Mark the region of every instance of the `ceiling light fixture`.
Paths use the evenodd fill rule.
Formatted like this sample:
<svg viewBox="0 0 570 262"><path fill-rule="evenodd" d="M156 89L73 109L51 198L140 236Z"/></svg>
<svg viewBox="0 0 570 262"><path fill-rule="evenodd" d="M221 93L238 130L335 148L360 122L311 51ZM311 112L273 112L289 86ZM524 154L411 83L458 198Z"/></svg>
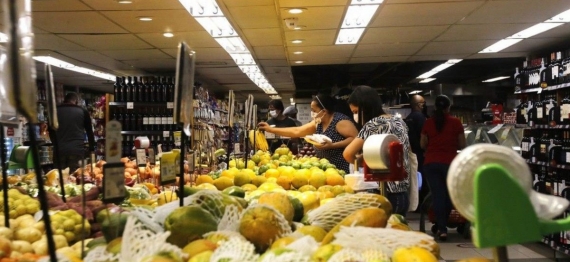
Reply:
<svg viewBox="0 0 570 262"><path fill-rule="evenodd" d="M426 83L436 80L436 78L426 78L422 80L418 83Z"/></svg>
<svg viewBox="0 0 570 262"><path fill-rule="evenodd" d="M298 55L303 54L303 52L301 51L296 51L294 52L293 53L293 54Z"/></svg>
<svg viewBox="0 0 570 262"><path fill-rule="evenodd" d="M115 81L115 76L110 74L104 73L99 71L86 68L77 66L59 59L49 56L34 56L33 59L40 62L64 69L81 73L108 80L111 81Z"/></svg>
<svg viewBox="0 0 570 262"><path fill-rule="evenodd" d="M422 93L421 92L423 91L419 90L415 90L408 93L411 95L416 94Z"/></svg>
<svg viewBox="0 0 570 262"><path fill-rule="evenodd" d="M293 9L289 9L288 12L291 14L298 14L302 13L307 9L303 8L291 8Z"/></svg>
<svg viewBox="0 0 570 262"><path fill-rule="evenodd" d="M120 4L130 4L133 2L130 0L118 0L117 2Z"/></svg>
<svg viewBox="0 0 570 262"><path fill-rule="evenodd" d="M8 41L8 36L6 34L2 33L0 33L0 43L7 43Z"/></svg>
<svg viewBox="0 0 570 262"><path fill-rule="evenodd" d="M141 21L151 21L154 19L151 17L142 16L137 18Z"/></svg>
<svg viewBox="0 0 570 262"><path fill-rule="evenodd" d="M425 73L417 77L417 79L430 79L430 77L458 63L462 61L462 59L451 59L437 66ZM436 79L433 79L426 82L419 81L421 82L419 83L426 83L434 80Z"/></svg>
<svg viewBox="0 0 570 262"><path fill-rule="evenodd" d="M306 27L307 26L299 25L297 26L296 26L292 29L296 30L300 30Z"/></svg>
<svg viewBox="0 0 570 262"><path fill-rule="evenodd" d="M272 99L282 99L282 97L278 95L270 95L269 97Z"/></svg>
<svg viewBox="0 0 570 262"><path fill-rule="evenodd" d="M196 20L218 43L229 54L240 69L251 81L267 94L277 94L277 92L269 82L261 71L259 67L256 63L254 57L237 32L223 13L216 0L178 0L184 7Z"/></svg>
<svg viewBox="0 0 570 262"><path fill-rule="evenodd" d="M335 43L336 45L351 44L357 44L368 25L374 16L383 0L352 0L342 21L341 28L338 33Z"/></svg>
<svg viewBox="0 0 570 262"><path fill-rule="evenodd" d="M483 82L493 82L501 80L510 78L510 76L502 76L498 77L492 78L482 81Z"/></svg>
<svg viewBox="0 0 570 262"><path fill-rule="evenodd" d="M480 51L479 53L495 53L505 49L525 39L547 31L562 25L570 22L570 9L569 9L543 22L538 23L515 34L499 41L488 47Z"/></svg>
<svg viewBox="0 0 570 262"><path fill-rule="evenodd" d="M174 34L170 32L167 32L163 33L163 36L168 38L172 38L174 35Z"/></svg>
<svg viewBox="0 0 570 262"><path fill-rule="evenodd" d="M294 44L299 44L303 42L303 40L299 39L294 40L290 41Z"/></svg>
<svg viewBox="0 0 570 262"><path fill-rule="evenodd" d="M296 64L300 64L304 63L304 61L295 61Z"/></svg>

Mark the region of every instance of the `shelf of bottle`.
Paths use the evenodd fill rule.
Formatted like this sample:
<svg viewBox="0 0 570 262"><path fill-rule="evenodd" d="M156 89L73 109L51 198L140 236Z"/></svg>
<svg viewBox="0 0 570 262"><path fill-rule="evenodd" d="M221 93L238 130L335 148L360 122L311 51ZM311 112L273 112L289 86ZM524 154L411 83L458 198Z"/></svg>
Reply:
<svg viewBox="0 0 570 262"><path fill-rule="evenodd" d="M530 128L534 129L560 129L558 130L565 129L570 129L570 124L565 124L567 125L557 125L553 126L549 125L535 125Z"/></svg>
<svg viewBox="0 0 570 262"><path fill-rule="evenodd" d="M543 166L556 168L559 169L570 170L570 165L560 164L555 165L551 165L550 163L542 161L533 162L529 160L526 160L527 164Z"/></svg>
<svg viewBox="0 0 570 262"><path fill-rule="evenodd" d="M566 83L562 84L556 85L545 87L547 88L536 87L538 88L523 89L525 90L516 91L515 94L530 93L539 92L540 90L545 91L552 91L565 88L570 87L570 83Z"/></svg>
<svg viewBox="0 0 570 262"><path fill-rule="evenodd" d="M109 102L109 106L124 107L126 107L128 103L132 103L134 107L138 107L157 106L168 106L169 103L173 103L171 102Z"/></svg>
<svg viewBox="0 0 570 262"><path fill-rule="evenodd" d="M567 245L558 244L553 240L549 237L543 237L542 242L552 248L556 250L566 254L570 254L570 247Z"/></svg>
<svg viewBox="0 0 570 262"><path fill-rule="evenodd" d="M141 130L137 131L138 130L135 130L131 131L121 131L121 134L124 135L162 135L164 131L145 131Z"/></svg>

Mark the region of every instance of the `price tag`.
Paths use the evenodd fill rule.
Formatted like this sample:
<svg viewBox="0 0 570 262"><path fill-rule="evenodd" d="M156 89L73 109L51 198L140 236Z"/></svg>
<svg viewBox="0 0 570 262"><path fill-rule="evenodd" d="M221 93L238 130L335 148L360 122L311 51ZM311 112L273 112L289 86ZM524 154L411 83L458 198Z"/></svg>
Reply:
<svg viewBox="0 0 570 262"><path fill-rule="evenodd" d="M113 120L108 122L105 129L106 134L105 147L105 159L110 163L116 163L120 162L122 151L122 146L121 123L115 120Z"/></svg>
<svg viewBox="0 0 570 262"><path fill-rule="evenodd" d="M148 150L149 163L152 165L155 165L156 161L154 149L150 148Z"/></svg>
<svg viewBox="0 0 570 262"><path fill-rule="evenodd" d="M170 131L163 131L163 137L170 137Z"/></svg>
<svg viewBox="0 0 570 262"><path fill-rule="evenodd" d="M504 126L504 124L498 124L498 125L494 127L490 130L488 132L489 134L493 134L497 132L498 130Z"/></svg>
<svg viewBox="0 0 570 262"><path fill-rule="evenodd" d="M181 131L175 131L173 132L174 142L175 146L181 146L181 142L182 138L181 135Z"/></svg>
<svg viewBox="0 0 570 262"><path fill-rule="evenodd" d="M476 133L476 135L475 140L479 140L480 138L481 132L481 128L479 128Z"/></svg>
<svg viewBox="0 0 570 262"><path fill-rule="evenodd" d="M235 143L234 146L234 153L237 154L241 152L240 149L240 145L239 143Z"/></svg>
<svg viewBox="0 0 570 262"><path fill-rule="evenodd" d="M193 152L189 152L187 156L188 169L190 173L193 173L194 169L194 154Z"/></svg>
<svg viewBox="0 0 570 262"><path fill-rule="evenodd" d="M167 109L173 109L174 105L174 103L172 102L167 102Z"/></svg>
<svg viewBox="0 0 570 262"><path fill-rule="evenodd" d="M171 184L175 182L176 178L175 163L169 162L163 162L165 163L161 163L160 174L160 179L161 185Z"/></svg>
<svg viewBox="0 0 570 262"><path fill-rule="evenodd" d="M274 139L276 138L275 134L269 132L265 132L266 139Z"/></svg>
<svg viewBox="0 0 570 262"><path fill-rule="evenodd" d="M125 167L124 163L118 162L120 163L108 163L103 166L103 174L104 172L103 181L103 188L102 201L105 203L113 203L118 204L124 200L126 195L124 172Z"/></svg>
<svg viewBox="0 0 570 262"><path fill-rule="evenodd" d="M144 149L136 149L136 162L139 167L142 166L146 166L146 150Z"/></svg>
<svg viewBox="0 0 570 262"><path fill-rule="evenodd" d="M505 138L506 140L510 131L511 127L506 127L503 131L501 135L501 139L505 140Z"/></svg>
<svg viewBox="0 0 570 262"><path fill-rule="evenodd" d="M134 109L134 102L127 102L127 109Z"/></svg>

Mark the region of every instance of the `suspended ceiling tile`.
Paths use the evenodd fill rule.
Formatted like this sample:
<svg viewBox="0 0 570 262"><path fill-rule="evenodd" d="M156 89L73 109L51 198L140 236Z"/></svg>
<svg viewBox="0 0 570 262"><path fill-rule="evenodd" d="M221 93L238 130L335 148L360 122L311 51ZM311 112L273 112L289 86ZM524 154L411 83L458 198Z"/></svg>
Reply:
<svg viewBox="0 0 570 262"><path fill-rule="evenodd" d="M358 45L352 57L359 57L382 56L391 56L412 55L418 51L426 43L400 43L398 44L370 44L366 45L362 44Z"/></svg>
<svg viewBox="0 0 570 262"><path fill-rule="evenodd" d="M484 24L511 23L515 24L528 23L535 23L542 22L570 8L568 1L550 0L542 0L538 1L534 0L513 0L511 1L486 1L486 4L459 23L463 24Z"/></svg>
<svg viewBox="0 0 570 262"><path fill-rule="evenodd" d="M281 46L254 46L253 49L254 54L257 59L286 59L284 46L280 45Z"/></svg>
<svg viewBox="0 0 570 262"><path fill-rule="evenodd" d="M170 56L161 51L157 49L141 49L139 50L103 50L99 52L109 57L111 57L117 60L126 60L147 59L162 59L171 58Z"/></svg>
<svg viewBox="0 0 570 262"><path fill-rule="evenodd" d="M91 8L80 1L74 0L58 0L56 4L54 1L32 1L32 9L34 12L43 11L72 11L91 10Z"/></svg>
<svg viewBox="0 0 570 262"><path fill-rule="evenodd" d="M98 61L102 61L115 60L112 58L104 55L94 51L58 51L58 53L60 53L68 57L81 61L88 62Z"/></svg>
<svg viewBox="0 0 570 262"><path fill-rule="evenodd" d="M392 27L370 28L366 30L359 43L364 44L391 43L402 42L429 42L444 32L449 26L417 26L415 27Z"/></svg>
<svg viewBox="0 0 570 262"><path fill-rule="evenodd" d="M328 6L346 6L349 2L349 0L322 0L314 1L316 0L311 1L303 0L279 0L279 3L280 7L284 8L301 7L307 7ZM313 12L310 10L306 12Z"/></svg>
<svg viewBox="0 0 570 262"><path fill-rule="evenodd" d="M140 70L129 64L121 62L122 61L112 60L106 60L104 61L97 61L89 62L89 63L94 65L100 67L102 71L107 71L112 70L110 71L121 72L127 70Z"/></svg>
<svg viewBox="0 0 570 262"><path fill-rule="evenodd" d="M265 67L264 68L265 71L264 71L267 76L272 75L278 74L289 75L291 74L291 71L289 66L279 66L273 67L267 66Z"/></svg>
<svg viewBox="0 0 570 262"><path fill-rule="evenodd" d="M248 1L240 0L223 0L223 2L226 6L230 7L253 6L264 6L262 5L270 6L274 6L274 0L246 0Z"/></svg>
<svg viewBox="0 0 570 262"><path fill-rule="evenodd" d="M196 61L196 67L199 68L210 68L223 67L227 67L230 65L234 65L234 61L230 59L231 60L220 60L200 61Z"/></svg>
<svg viewBox="0 0 570 262"><path fill-rule="evenodd" d="M467 57L467 59L481 59L496 58L515 57L519 57L524 58L527 56L527 52L500 52L498 53L478 53Z"/></svg>
<svg viewBox="0 0 570 262"><path fill-rule="evenodd" d="M203 75L210 76L214 76L213 79L214 78L219 78L215 76L221 75L237 75L239 74L245 76L241 70L236 66L228 66L230 67L220 68L200 68L198 71Z"/></svg>
<svg viewBox="0 0 570 262"><path fill-rule="evenodd" d="M146 69L159 68L170 69L174 70L176 66L176 60L174 59L140 59L138 60L133 60L123 61L126 63L135 67L136 68Z"/></svg>
<svg viewBox="0 0 570 262"><path fill-rule="evenodd" d="M177 48L178 44L182 41L186 42L191 48L218 47L220 46L207 32L202 30L203 31L181 32L175 32L174 37L170 38L165 37L160 33L149 33L137 34L141 39L157 48L166 49Z"/></svg>
<svg viewBox="0 0 570 262"><path fill-rule="evenodd" d="M344 64L348 63L349 58L320 58L320 59L304 61L305 62L301 65L307 65L334 64ZM297 64L293 64L290 66L298 66Z"/></svg>
<svg viewBox="0 0 570 262"><path fill-rule="evenodd" d="M243 93L245 91L260 91L261 93L261 89L254 84L253 83L247 84L229 84L225 85L228 89L240 92L241 93ZM245 97L246 97L249 92L245 94L242 95Z"/></svg>
<svg viewBox="0 0 570 262"><path fill-rule="evenodd" d="M58 36L51 34L34 34L34 48L37 50L56 50L60 51L71 50L87 50L87 48L71 42Z"/></svg>
<svg viewBox="0 0 570 262"><path fill-rule="evenodd" d="M412 56L407 60L410 61L446 61L450 59L464 59L472 54L453 54L455 55L447 54L442 54L440 55L416 55Z"/></svg>
<svg viewBox="0 0 570 262"><path fill-rule="evenodd" d="M547 38L530 38L521 41L514 45L503 50L505 52L528 52L535 51L544 50L557 43L563 44L567 43L567 39L563 39L553 38L555 39ZM556 51L560 51L558 50L549 50L549 52Z"/></svg>
<svg viewBox="0 0 570 262"><path fill-rule="evenodd" d="M218 47L219 48L192 48L196 53L196 62L208 62L214 60L223 60L227 61L228 60L232 62L228 65L235 65L235 63L229 54L222 48ZM163 49L161 50L170 55L176 59L178 53L178 49Z"/></svg>
<svg viewBox="0 0 570 262"><path fill-rule="evenodd" d="M353 64L366 63L379 63L400 62L404 62L411 56L384 56L380 57L354 57L350 59L349 63Z"/></svg>
<svg viewBox="0 0 570 262"><path fill-rule="evenodd" d="M97 10L149 10L172 9L183 9L183 7L178 0L136 0L131 4L120 4L116 1L112 0L81 0L86 4Z"/></svg>
<svg viewBox="0 0 570 262"><path fill-rule="evenodd" d="M270 59L259 59L258 61L261 66L266 67L284 66L288 66L287 60L282 59L278 60Z"/></svg>
<svg viewBox="0 0 570 262"><path fill-rule="evenodd" d="M385 0L384 3L387 4L398 4L417 3L421 1L416 0ZM486 1L484 0L423 0L420 2L424 3L441 2L453 2L472 1Z"/></svg>
<svg viewBox="0 0 570 262"><path fill-rule="evenodd" d="M132 33L147 33L170 32L174 32L176 35L177 32L198 31L204 31L203 27L184 9L178 10L153 10L131 11L108 11L102 12L102 14ZM137 17L151 17L153 21L140 21ZM173 19L174 16L177 19Z"/></svg>
<svg viewBox="0 0 570 262"><path fill-rule="evenodd" d="M268 79L270 83L274 84L275 83L291 83L292 81L291 77L289 75L275 74L270 74L272 75L267 75L267 79Z"/></svg>
<svg viewBox="0 0 570 262"><path fill-rule="evenodd" d="M345 10L345 6L325 6L323 7L312 7L307 9L307 11L300 14L289 14L287 9L281 9L281 16L283 19L293 17L298 17L298 25L305 26L302 30L337 29L342 20ZM285 30L292 31L283 24L282 25ZM280 22L284 23L284 21Z"/></svg>
<svg viewBox="0 0 570 262"><path fill-rule="evenodd" d="M464 41L442 42L433 42L429 43L421 50L416 54L421 55L428 55L451 54L468 54L477 53L497 41L493 40L474 40L472 41Z"/></svg>
<svg viewBox="0 0 570 262"><path fill-rule="evenodd" d="M282 40L281 33L279 28L267 28L263 29L243 29L243 34L251 46L282 46Z"/></svg>
<svg viewBox="0 0 570 262"><path fill-rule="evenodd" d="M477 40L499 40L514 34L528 27L532 26L532 24L494 24L493 26L478 24L466 24L452 25L448 30L436 39L436 41L454 41Z"/></svg>
<svg viewBox="0 0 570 262"><path fill-rule="evenodd" d="M32 22L34 26L47 31L55 33L95 33L99 34L110 33L126 33L126 31L97 12L95 11L74 11L72 12L35 12L33 15L33 20Z"/></svg>
<svg viewBox="0 0 570 262"><path fill-rule="evenodd" d="M247 78L219 78L215 80L218 83L222 85L233 84L248 84L252 83L252 81L246 77Z"/></svg>
<svg viewBox="0 0 570 262"><path fill-rule="evenodd" d="M532 38L566 38L566 39L570 38L570 25L567 23L564 24L548 31L542 33Z"/></svg>
<svg viewBox="0 0 570 262"><path fill-rule="evenodd" d="M275 89L280 90L290 90L292 93L294 90L289 88L294 87L294 85L290 83L276 83L273 85Z"/></svg>
<svg viewBox="0 0 570 262"><path fill-rule="evenodd" d="M34 34L46 34L50 33L50 32L43 30L37 27L33 27L33 29L32 29Z"/></svg>
<svg viewBox="0 0 570 262"><path fill-rule="evenodd" d="M291 47L288 48L289 54L289 58L292 60L300 60L314 58L322 58L327 57L332 55L335 57L350 57L356 45L331 45L327 46L300 46L295 48ZM299 51L304 53L297 55L293 53Z"/></svg>
<svg viewBox="0 0 570 262"><path fill-rule="evenodd" d="M153 48L149 45L133 35L129 34L117 34L101 35L73 34L71 35L59 35L62 37L76 43L94 50L109 50L126 49L124 50L133 49L140 49Z"/></svg>
<svg viewBox="0 0 570 262"><path fill-rule="evenodd" d="M261 28L272 28L279 27L281 22L277 17L276 11L274 6L251 6L247 7L236 7L230 8L230 13L233 21L238 27L242 29Z"/></svg>
<svg viewBox="0 0 570 262"><path fill-rule="evenodd" d="M334 45L337 32L337 30L313 30L309 31L289 31L285 32L285 38L287 42L287 46L290 48L306 46L317 46ZM294 44L290 42L296 39L302 39L304 43L298 44Z"/></svg>
<svg viewBox="0 0 570 262"><path fill-rule="evenodd" d="M484 3L481 1L476 1L472 2L426 3L400 4L387 4L381 7L380 11L368 27L397 26L409 26L446 25L453 24L469 14L471 12Z"/></svg>

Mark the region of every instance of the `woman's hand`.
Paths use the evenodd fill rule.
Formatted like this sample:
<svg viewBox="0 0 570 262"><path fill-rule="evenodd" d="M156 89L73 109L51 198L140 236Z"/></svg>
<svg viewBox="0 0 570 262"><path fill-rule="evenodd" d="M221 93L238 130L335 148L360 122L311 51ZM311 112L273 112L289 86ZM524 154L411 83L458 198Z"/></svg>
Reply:
<svg viewBox="0 0 570 262"><path fill-rule="evenodd" d="M319 145L315 145L316 148L320 150L328 150L333 149L333 143L329 141L325 141L325 142Z"/></svg>
<svg viewBox="0 0 570 262"><path fill-rule="evenodd" d="M271 126L267 123L265 122L262 122L258 123L258 129L262 131L268 131L268 130L270 127Z"/></svg>

